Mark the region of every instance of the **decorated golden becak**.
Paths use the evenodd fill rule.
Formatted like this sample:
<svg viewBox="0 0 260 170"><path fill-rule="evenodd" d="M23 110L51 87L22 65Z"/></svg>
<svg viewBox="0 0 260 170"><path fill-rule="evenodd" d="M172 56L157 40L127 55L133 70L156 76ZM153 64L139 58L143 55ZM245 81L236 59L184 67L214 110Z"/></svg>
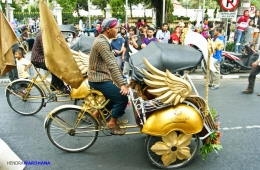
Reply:
<svg viewBox="0 0 260 170"><path fill-rule="evenodd" d="M167 70L166 69L166 73L162 71L159 70L150 64L146 58L144 58L144 63L149 72L143 69L143 73L148 79L144 78L144 82L149 86L155 88L153 89L149 89L148 92L152 94L158 96L155 98L165 104L172 103L175 105L179 104L177 103L182 103L185 99L185 98L189 96L191 92L191 85L185 80L179 77L174 75Z"/></svg>

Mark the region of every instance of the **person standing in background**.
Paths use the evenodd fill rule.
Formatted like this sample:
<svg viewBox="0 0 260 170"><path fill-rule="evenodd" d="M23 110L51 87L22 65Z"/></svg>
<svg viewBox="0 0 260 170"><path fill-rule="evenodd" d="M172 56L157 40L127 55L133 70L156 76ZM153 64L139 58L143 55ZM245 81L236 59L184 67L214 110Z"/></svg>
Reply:
<svg viewBox="0 0 260 170"><path fill-rule="evenodd" d="M167 45L170 38L170 32L168 30L168 25L167 23L163 23L162 27L163 28L156 33L156 37L159 41L159 42L163 43L167 43Z"/></svg>
<svg viewBox="0 0 260 170"><path fill-rule="evenodd" d="M254 30L253 25L254 21L252 20L250 20L249 24L246 28L244 32L244 36L243 45L248 45L252 43L253 43L253 38Z"/></svg>
<svg viewBox="0 0 260 170"><path fill-rule="evenodd" d="M89 23L89 19L87 17L85 24L85 29L89 29L90 28Z"/></svg>
<svg viewBox="0 0 260 170"><path fill-rule="evenodd" d="M220 63L222 59L222 50L216 50L214 54L213 53L213 57L212 61L214 58L214 66L216 70L217 71L211 71L210 69L210 81L209 86L211 86L211 89L214 90L219 88L220 84ZM225 39L223 35L222 34L222 29L219 27L215 29L214 36L214 41L218 40L217 39L223 42L223 44L225 43Z"/></svg>
<svg viewBox="0 0 260 170"><path fill-rule="evenodd" d="M80 17L79 24L78 29L79 27L79 31L83 31L84 30L83 23L83 17Z"/></svg>
<svg viewBox="0 0 260 170"><path fill-rule="evenodd" d="M249 19L250 21L249 16L249 12L248 10L244 10L244 15L239 18L237 22L237 28L236 35L235 48L234 52L237 53L241 53L242 41L243 43L244 36L244 32L246 28L248 25Z"/></svg>
<svg viewBox="0 0 260 170"><path fill-rule="evenodd" d="M231 24L232 23L228 22L227 33L226 37L227 35L227 41L229 41L231 30Z"/></svg>
<svg viewBox="0 0 260 170"><path fill-rule="evenodd" d="M182 18L178 24L178 27L179 25L182 29L185 25L185 24Z"/></svg>
<svg viewBox="0 0 260 170"><path fill-rule="evenodd" d="M258 10L256 10L255 15L254 17L250 18L250 19L254 21L254 26L253 24L254 29L254 33L253 37L254 39L253 43L257 45L255 45L255 49L257 49L258 51L259 47L259 39L260 23L260 11Z"/></svg>
<svg viewBox="0 0 260 170"><path fill-rule="evenodd" d="M170 37L170 38L172 42L170 43L175 44L181 44L180 39L181 31L181 27L179 26L178 25L175 29L175 30L171 36Z"/></svg>

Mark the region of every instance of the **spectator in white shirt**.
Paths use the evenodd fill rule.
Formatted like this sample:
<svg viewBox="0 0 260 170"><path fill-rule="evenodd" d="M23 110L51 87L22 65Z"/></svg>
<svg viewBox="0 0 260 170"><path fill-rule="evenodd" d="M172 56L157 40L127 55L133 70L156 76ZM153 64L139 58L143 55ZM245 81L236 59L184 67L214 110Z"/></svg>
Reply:
<svg viewBox="0 0 260 170"><path fill-rule="evenodd" d="M158 42L164 43L168 43L168 42L170 38L170 32L168 30L168 25L167 23L163 23L162 27L163 28L156 33L156 38L160 41Z"/></svg>
<svg viewBox="0 0 260 170"><path fill-rule="evenodd" d="M83 17L80 17L79 23L79 27L78 27L80 31L83 31L84 30L83 23Z"/></svg>
<svg viewBox="0 0 260 170"><path fill-rule="evenodd" d="M185 25L185 24L182 18L178 24L178 27L179 25L182 29Z"/></svg>

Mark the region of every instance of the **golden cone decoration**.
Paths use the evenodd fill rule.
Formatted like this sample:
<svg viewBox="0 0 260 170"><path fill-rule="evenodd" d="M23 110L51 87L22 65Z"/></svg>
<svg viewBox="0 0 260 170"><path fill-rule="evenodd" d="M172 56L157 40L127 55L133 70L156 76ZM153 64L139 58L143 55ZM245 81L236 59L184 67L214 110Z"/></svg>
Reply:
<svg viewBox="0 0 260 170"><path fill-rule="evenodd" d="M4 76L4 75L15 67L17 67L16 66L11 46L16 43L18 40L14 32L10 26L8 22L3 14L1 10L0 11L0 58L0 67L1 75Z"/></svg>
<svg viewBox="0 0 260 170"><path fill-rule="evenodd" d="M81 72L81 71L76 63L68 46L54 18L45 1L46 0L40 0L39 5L40 12L42 37L44 50L45 60L46 65L49 70L58 77L73 88L78 88L81 84L83 80L83 76Z"/></svg>

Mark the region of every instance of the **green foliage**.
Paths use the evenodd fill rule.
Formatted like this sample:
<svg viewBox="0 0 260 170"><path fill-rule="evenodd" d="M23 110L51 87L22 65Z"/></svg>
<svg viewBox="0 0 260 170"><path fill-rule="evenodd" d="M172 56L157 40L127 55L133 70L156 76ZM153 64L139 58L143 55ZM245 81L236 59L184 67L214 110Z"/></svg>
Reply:
<svg viewBox="0 0 260 170"><path fill-rule="evenodd" d="M78 1L72 0L56 0L57 3L61 5L60 6L64 9L62 10L71 11L71 12L74 11L76 8L76 2Z"/></svg>
<svg viewBox="0 0 260 170"><path fill-rule="evenodd" d="M252 0L250 1L252 5L256 6L256 10L257 8L259 11L260 7L260 1L258 0Z"/></svg>
<svg viewBox="0 0 260 170"><path fill-rule="evenodd" d="M96 6L97 6L98 9L101 9L105 14L105 9L107 6L108 3L109 5L110 0L92 0L91 3Z"/></svg>
<svg viewBox="0 0 260 170"><path fill-rule="evenodd" d="M223 148L221 144L220 146L220 142L219 139L221 135L222 134L218 131L219 127L218 123L219 115L217 115L217 111L212 107L210 109L210 113L213 119L216 124L216 130L210 134L207 138L203 140L203 145L201 149L200 150L200 154L204 155L203 156L203 160L205 160L209 154L213 151L217 152L216 153Z"/></svg>
<svg viewBox="0 0 260 170"><path fill-rule="evenodd" d="M224 50L229 51L234 51L235 46L235 42L227 42L226 45L226 49Z"/></svg>
<svg viewBox="0 0 260 170"><path fill-rule="evenodd" d="M125 17L125 13L126 15L125 11L124 2L121 0L111 0L110 3L111 10L112 16L113 17L117 18L118 20L119 18L124 19Z"/></svg>

